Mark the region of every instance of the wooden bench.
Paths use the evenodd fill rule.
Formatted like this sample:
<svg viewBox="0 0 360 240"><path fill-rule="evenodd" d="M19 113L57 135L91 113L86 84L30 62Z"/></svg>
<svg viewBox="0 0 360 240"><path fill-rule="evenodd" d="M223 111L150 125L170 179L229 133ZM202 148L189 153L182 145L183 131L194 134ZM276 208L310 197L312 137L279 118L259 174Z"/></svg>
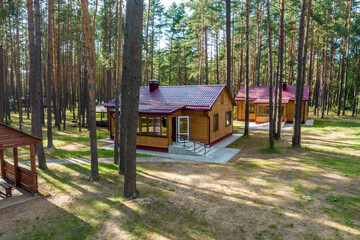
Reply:
<svg viewBox="0 0 360 240"><path fill-rule="evenodd" d="M1 182L0 185L1 186L5 189L5 194L6 198L11 197L12 197L12 186L11 186L8 184L4 182Z"/></svg>

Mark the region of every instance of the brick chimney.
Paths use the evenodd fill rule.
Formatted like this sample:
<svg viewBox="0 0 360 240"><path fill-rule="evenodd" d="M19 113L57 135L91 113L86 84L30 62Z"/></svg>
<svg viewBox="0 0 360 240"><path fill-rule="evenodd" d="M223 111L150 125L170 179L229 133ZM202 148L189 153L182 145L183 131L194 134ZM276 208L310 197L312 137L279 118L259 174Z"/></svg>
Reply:
<svg viewBox="0 0 360 240"><path fill-rule="evenodd" d="M159 86L159 80L153 79L149 81L149 88L150 92L153 92L157 90Z"/></svg>
<svg viewBox="0 0 360 240"><path fill-rule="evenodd" d="M283 91L286 91L287 89L287 82L285 80L283 83L283 88L282 86Z"/></svg>

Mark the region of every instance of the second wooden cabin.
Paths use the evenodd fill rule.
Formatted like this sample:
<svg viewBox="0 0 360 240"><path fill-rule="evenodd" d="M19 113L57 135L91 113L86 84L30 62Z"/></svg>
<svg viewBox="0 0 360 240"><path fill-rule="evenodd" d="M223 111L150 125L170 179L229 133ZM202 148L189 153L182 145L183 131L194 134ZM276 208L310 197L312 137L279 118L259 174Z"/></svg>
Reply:
<svg viewBox="0 0 360 240"><path fill-rule="evenodd" d="M269 121L269 87L267 86L255 87L257 86L249 87L249 121L257 123L265 123ZM284 82L282 88L282 122L293 123L295 102L296 86L288 86L286 82ZM237 103L237 121L245 121L245 87L241 87L235 99ZM310 86L304 86L304 92L302 104L302 123L305 123L307 119L307 111L309 98L309 94ZM273 89L273 93L275 93L275 89Z"/></svg>

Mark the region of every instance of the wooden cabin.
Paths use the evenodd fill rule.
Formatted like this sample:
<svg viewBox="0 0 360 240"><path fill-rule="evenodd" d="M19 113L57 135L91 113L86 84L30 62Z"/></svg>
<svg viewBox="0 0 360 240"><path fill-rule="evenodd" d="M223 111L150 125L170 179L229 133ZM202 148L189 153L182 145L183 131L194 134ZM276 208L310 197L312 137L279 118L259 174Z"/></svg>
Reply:
<svg viewBox="0 0 360 240"><path fill-rule="evenodd" d="M258 87L254 86L249 88L249 118L250 122L254 122L258 124L265 123L269 121L269 87L265 86ZM283 83L282 90L282 121L288 123L293 123L295 102L296 86L288 86L287 83ZM237 121L245 121L245 87L241 87L235 99L237 106ZM302 106L302 123L305 123L307 119L307 115L309 95L310 86L304 86L304 92ZM273 93L276 91L273 89Z"/></svg>
<svg viewBox="0 0 360 240"><path fill-rule="evenodd" d="M173 142L192 141L198 141L211 146L231 135L233 131L233 109L236 104L226 85L196 85L174 86L159 86L159 80L149 80L149 87L144 86L140 87L139 111L138 126L137 148L167 152L169 147ZM114 139L115 98L106 105L109 115L109 120L110 138ZM120 101L121 103L121 96L119 96Z"/></svg>
<svg viewBox="0 0 360 240"><path fill-rule="evenodd" d="M20 186L30 192L34 195L37 195L38 191L38 185L36 169L35 154L35 146L40 143L42 140L20 131L0 123L0 151L1 177L11 182L16 186ZM28 169L18 166L18 147L22 147L25 146L30 146L30 169ZM3 150L13 148L13 162L7 161L4 157Z"/></svg>

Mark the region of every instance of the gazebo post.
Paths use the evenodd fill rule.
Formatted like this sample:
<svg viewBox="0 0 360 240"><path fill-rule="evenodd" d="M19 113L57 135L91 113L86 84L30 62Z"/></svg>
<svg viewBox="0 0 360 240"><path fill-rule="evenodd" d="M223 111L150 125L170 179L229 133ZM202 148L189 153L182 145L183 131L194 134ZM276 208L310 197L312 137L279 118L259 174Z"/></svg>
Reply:
<svg viewBox="0 0 360 240"><path fill-rule="evenodd" d="M0 156L1 170L1 177L4 178L5 176L5 168L4 164L5 166L4 157L3 151L1 148L0 152Z"/></svg>
<svg viewBox="0 0 360 240"><path fill-rule="evenodd" d="M35 145L30 145L30 153L31 167L32 185L32 194L34 194L34 196L37 192L37 181L36 170L35 153Z"/></svg>
<svg viewBox="0 0 360 240"><path fill-rule="evenodd" d="M14 167L14 174L15 182L15 186L18 186L19 184L19 175L18 160L18 152L16 146L14 149L13 147L13 151Z"/></svg>

